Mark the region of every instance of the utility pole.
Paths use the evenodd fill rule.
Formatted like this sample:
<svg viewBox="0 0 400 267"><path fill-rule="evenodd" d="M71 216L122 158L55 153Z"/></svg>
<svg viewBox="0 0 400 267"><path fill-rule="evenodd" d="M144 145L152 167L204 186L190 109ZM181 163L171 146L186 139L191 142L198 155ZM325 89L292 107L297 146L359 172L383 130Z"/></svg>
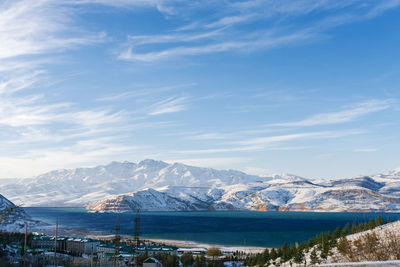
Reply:
<svg viewBox="0 0 400 267"><path fill-rule="evenodd" d="M140 211L141 210L137 209L136 216L134 220L134 239L136 247L139 247L140 245L140 238L139 240L140 232Z"/></svg>
<svg viewBox="0 0 400 267"><path fill-rule="evenodd" d="M56 225L55 237L54 244L54 266L58 266L56 264L56 259L57 245L58 229L58 220L57 218Z"/></svg>
<svg viewBox="0 0 400 267"><path fill-rule="evenodd" d="M92 267L93 267L93 242L90 243L92 243L91 246L91 255L90 260L91 258L90 265Z"/></svg>
<svg viewBox="0 0 400 267"><path fill-rule="evenodd" d="M138 255L136 255L138 251L140 244L140 238L139 240L140 232L140 209L137 209L136 216L134 220L134 242L136 247L134 259L135 263L135 266L138 267L139 262L138 261Z"/></svg>
<svg viewBox="0 0 400 267"><path fill-rule="evenodd" d="M115 233L114 244L115 248L114 249L115 253L114 254L114 266L118 265L117 264L117 255L119 255L119 249L121 237L120 234L120 221L119 214L117 214L116 221Z"/></svg>
<svg viewBox="0 0 400 267"><path fill-rule="evenodd" d="M24 263L24 267L26 263L26 259L27 243L27 234L28 224L29 223L25 222L25 231L24 246L23 255Z"/></svg>

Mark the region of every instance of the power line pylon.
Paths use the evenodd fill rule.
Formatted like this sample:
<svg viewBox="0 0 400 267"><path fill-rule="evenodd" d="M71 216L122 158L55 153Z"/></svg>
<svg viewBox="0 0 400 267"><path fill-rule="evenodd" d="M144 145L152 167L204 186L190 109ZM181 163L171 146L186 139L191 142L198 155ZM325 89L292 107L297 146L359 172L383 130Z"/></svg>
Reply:
<svg viewBox="0 0 400 267"><path fill-rule="evenodd" d="M134 220L134 242L137 248L138 247L140 246L140 238L139 240L140 232L140 210L138 209L136 213L136 216Z"/></svg>
<svg viewBox="0 0 400 267"><path fill-rule="evenodd" d="M114 250L115 248L114 257L114 266L116 266L117 260L118 254L119 256L120 248L120 243L121 239L120 232L120 221L119 214L117 214L116 219L115 233L114 242Z"/></svg>

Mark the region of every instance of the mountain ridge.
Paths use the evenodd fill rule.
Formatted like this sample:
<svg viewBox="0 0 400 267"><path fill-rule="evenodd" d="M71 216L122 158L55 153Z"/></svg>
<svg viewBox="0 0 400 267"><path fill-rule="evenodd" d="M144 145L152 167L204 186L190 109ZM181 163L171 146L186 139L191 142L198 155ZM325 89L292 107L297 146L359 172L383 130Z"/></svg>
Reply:
<svg viewBox="0 0 400 267"><path fill-rule="evenodd" d="M400 168L387 173L332 180L307 179L299 176L288 174L278 174L258 176L250 175L240 171L196 167L179 163L169 163L148 159L137 163L114 161L108 164L89 168L63 169L51 171L29 179L18 179L15 183L0 185L0 191L12 201L30 206L86 206L90 211L97 212L110 211L114 212L127 211L127 207L144 210L275 210L318 211L400 211Z"/></svg>

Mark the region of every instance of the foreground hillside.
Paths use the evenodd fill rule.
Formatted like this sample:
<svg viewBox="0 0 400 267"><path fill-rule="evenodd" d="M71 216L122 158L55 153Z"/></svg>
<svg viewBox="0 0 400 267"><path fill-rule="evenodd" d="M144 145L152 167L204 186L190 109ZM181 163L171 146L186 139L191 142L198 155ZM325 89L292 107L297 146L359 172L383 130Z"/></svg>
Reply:
<svg viewBox="0 0 400 267"><path fill-rule="evenodd" d="M400 221L395 222L375 227L371 230L364 231L337 239L337 245L329 250L328 255L325 259L315 260L319 263L325 264L336 263L343 263L341 264L360 262L369 263L368 266L378 265L380 263L387 262L387 266L396 266L400 265ZM313 262L312 250L304 255L308 262ZM316 251L314 258L318 258L318 255L321 255L321 251L315 247L314 251ZM394 262L390 265L390 261L394 261Z"/></svg>
<svg viewBox="0 0 400 267"><path fill-rule="evenodd" d="M262 253L258 253L250 255L244 260L244 265L249 266L280 266L284 267L301 266L348 266L352 265L365 266L399 266L400 262L400 220L392 223L388 222L385 225L382 217L377 216L375 220L371 219L367 222L347 224L342 229L339 225L333 232L324 232L317 235L302 243L291 244L285 243L280 248L265 249Z"/></svg>
<svg viewBox="0 0 400 267"><path fill-rule="evenodd" d="M292 175L272 175L264 177L249 175L242 172L230 170L219 170L195 167L177 163L169 164L161 161L145 160L138 163L122 162L114 162L108 165L95 167L53 171L30 179L20 179L13 183L0 186L0 191L13 201L29 206L85 206L92 212L126 212L138 209L151 211L214 210L268 210L291 211L365 211L400 212L400 169L383 174L328 181L315 181Z"/></svg>

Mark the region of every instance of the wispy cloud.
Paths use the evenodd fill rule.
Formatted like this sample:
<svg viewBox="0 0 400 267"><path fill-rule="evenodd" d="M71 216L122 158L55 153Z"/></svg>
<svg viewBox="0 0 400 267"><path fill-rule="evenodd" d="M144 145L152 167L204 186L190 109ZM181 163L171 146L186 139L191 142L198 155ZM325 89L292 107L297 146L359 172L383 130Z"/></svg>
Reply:
<svg viewBox="0 0 400 267"><path fill-rule="evenodd" d="M30 1L24 0L22 1L3 1L0 5L0 40L0 59L7 59L19 56L40 54L45 52L69 49L77 45L90 44L97 42L104 37L104 33L94 34L78 34L66 36L75 29L69 26L71 22L71 17L75 14L69 8L61 4L57 1L41 0L43 1ZM66 33L64 36L59 33Z"/></svg>
<svg viewBox="0 0 400 267"><path fill-rule="evenodd" d="M318 2L307 0L301 1L252 1L228 3L216 2L210 4L219 6L219 10L227 10L223 12L219 12L210 17L206 17L198 21L192 21L184 27L179 27L171 33L162 33L149 36L140 36L130 35L124 49L117 55L120 60L151 62L175 57L192 56L231 51L247 52L252 50L267 49L299 42L318 40L328 29L357 21L371 19L390 9L396 8L400 5L398 0L392 0L359 5L359 1L322 1ZM320 19L311 22L307 20L300 26L292 21L302 18L311 13L320 14ZM239 24L248 23L261 23L268 26L256 25L251 31L241 28ZM192 10L201 7L194 5L187 5L185 10ZM164 46L152 46L148 48L147 44L164 44ZM335 11L333 16L331 11ZM211 3L202 3L206 5Z"/></svg>
<svg viewBox="0 0 400 267"><path fill-rule="evenodd" d="M390 99L386 100L373 100L360 103L353 106L347 109L338 112L326 113L318 114L305 119L300 121L288 122L272 124L271 126L297 127L324 125L343 123L349 122L371 113L372 113L388 109L392 106L393 100Z"/></svg>
<svg viewBox="0 0 400 267"><path fill-rule="evenodd" d="M149 107L149 111L148 114L151 115L159 115L168 113L172 113L182 111L186 109L187 109L187 103L188 97L170 97L166 99L165 99L154 104Z"/></svg>
<svg viewBox="0 0 400 267"><path fill-rule="evenodd" d="M188 139L197 140L225 140L231 138L235 136L233 134L212 132L209 132L205 133L199 133L187 136Z"/></svg>
<svg viewBox="0 0 400 267"><path fill-rule="evenodd" d="M52 77L48 70L51 65L58 63L59 56L63 55L65 51L89 45L97 44L104 41L106 35L102 32L88 32L74 24L77 11L71 2L45 0L37 1L22 0L18 1L4 1L0 3L0 125L3 134L0 146L8 155L0 154L2 169L1 176L9 175L16 176L27 173L33 174L55 167L61 167L76 164L82 160L83 164L96 161L106 157L111 153L117 156L139 148L131 145L122 145L121 141L123 132L122 127L131 120L123 109L116 110L106 107L82 107L75 101L60 100L53 96L59 93L51 90L57 78ZM14 166L15 173L6 174L12 167ZM107 134L107 140L103 137ZM20 168L15 166L25 166Z"/></svg>
<svg viewBox="0 0 400 267"><path fill-rule="evenodd" d="M281 135L261 137L251 138L244 140L236 142L236 144L245 145L259 145L263 146L268 145L275 143L285 142L290 141L302 139L324 139L337 138L354 135L360 134L364 132L360 130L345 130L341 131L326 131L312 132L300 133Z"/></svg>
<svg viewBox="0 0 400 267"><path fill-rule="evenodd" d="M252 159L245 157L203 157L201 158L190 158L178 159L180 158L175 159L167 160L167 162L172 163L177 162L185 164L190 165L201 167L205 167L226 168L230 168L230 166L237 164L241 164L249 161Z"/></svg>
<svg viewBox="0 0 400 267"><path fill-rule="evenodd" d="M40 80L40 75L44 73L44 71L40 70L30 72L26 73L19 76L14 76L7 80L0 81L0 95L3 94L12 94L16 92L30 87L38 81Z"/></svg>
<svg viewBox="0 0 400 267"><path fill-rule="evenodd" d="M116 101L124 99L137 98L143 97L146 96L151 96L167 92L178 89L186 88L191 87L196 85L196 83L187 83L183 84L167 86L163 86L155 88L153 87L146 88L136 89L115 94L107 95L96 99L99 101Z"/></svg>
<svg viewBox="0 0 400 267"><path fill-rule="evenodd" d="M153 52L135 52L134 49L135 46L131 45L119 54L118 58L123 60L134 61L139 61L150 62L173 57L190 56L199 55L237 50L247 51L260 48L272 48L280 45L289 43L295 40L303 40L308 39L310 34L309 32L303 31L289 34L284 34L277 36L265 36L265 32L255 34L256 38L250 40L242 39L243 40L226 41L208 44L187 46L177 46L173 48L161 50Z"/></svg>
<svg viewBox="0 0 400 267"><path fill-rule="evenodd" d="M365 152L363 153L375 152L378 150L374 148L360 148L358 149L354 149L354 152Z"/></svg>

